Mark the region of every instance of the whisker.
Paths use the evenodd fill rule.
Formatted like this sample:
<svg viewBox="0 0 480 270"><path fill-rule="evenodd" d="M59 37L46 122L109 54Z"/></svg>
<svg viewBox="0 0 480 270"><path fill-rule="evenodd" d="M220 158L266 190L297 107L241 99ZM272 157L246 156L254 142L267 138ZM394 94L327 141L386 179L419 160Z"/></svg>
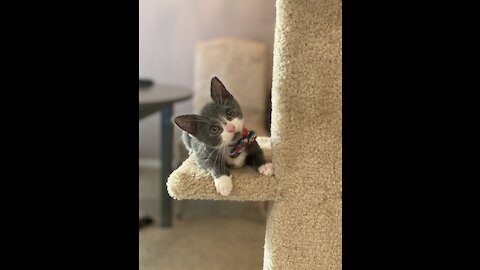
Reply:
<svg viewBox="0 0 480 270"><path fill-rule="evenodd" d="M210 155L209 155L205 161L204 165L205 167L205 165L214 152L215 152L217 151L213 150ZM220 143L214 146L214 148L218 147L221 142Z"/></svg>
<svg viewBox="0 0 480 270"><path fill-rule="evenodd" d="M205 162L203 166L205 166L208 161L210 157L214 152L213 150L210 155L205 159Z"/></svg>
<svg viewBox="0 0 480 270"><path fill-rule="evenodd" d="M222 150L222 158L223 164L221 165L225 166L226 161L225 154L225 147L223 147Z"/></svg>
<svg viewBox="0 0 480 270"><path fill-rule="evenodd" d="M214 162L214 166L216 166L216 164L218 156L218 152L216 150L216 154Z"/></svg>

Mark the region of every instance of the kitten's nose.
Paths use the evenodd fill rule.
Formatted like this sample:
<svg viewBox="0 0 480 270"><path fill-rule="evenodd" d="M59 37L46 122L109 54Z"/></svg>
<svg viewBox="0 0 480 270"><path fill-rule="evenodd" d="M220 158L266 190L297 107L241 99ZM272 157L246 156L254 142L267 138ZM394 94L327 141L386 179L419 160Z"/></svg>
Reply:
<svg viewBox="0 0 480 270"><path fill-rule="evenodd" d="M227 124L226 128L227 132L235 132L235 126L231 124Z"/></svg>

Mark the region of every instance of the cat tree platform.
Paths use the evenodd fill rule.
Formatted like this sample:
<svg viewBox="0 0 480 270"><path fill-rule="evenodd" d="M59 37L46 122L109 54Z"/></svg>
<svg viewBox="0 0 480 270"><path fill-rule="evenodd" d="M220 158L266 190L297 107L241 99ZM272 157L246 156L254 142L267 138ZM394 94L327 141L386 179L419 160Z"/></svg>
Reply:
<svg viewBox="0 0 480 270"><path fill-rule="evenodd" d="M233 184L233 189L229 196L222 196L216 190L212 176L197 165L194 154L192 155L178 168L169 176L167 183L167 189L170 196L177 200L192 199L215 200L252 201L268 201L278 199L277 182L275 176L266 176L259 173L249 166L238 169L231 169ZM258 137L257 142L263 150L267 161L272 161L271 145L269 137Z"/></svg>

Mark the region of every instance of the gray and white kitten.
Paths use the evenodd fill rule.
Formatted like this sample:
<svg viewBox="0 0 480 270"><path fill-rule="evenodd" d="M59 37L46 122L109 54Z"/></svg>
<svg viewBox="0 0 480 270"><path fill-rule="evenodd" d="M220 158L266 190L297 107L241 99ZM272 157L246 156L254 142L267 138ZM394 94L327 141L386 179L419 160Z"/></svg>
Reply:
<svg viewBox="0 0 480 270"><path fill-rule="evenodd" d="M212 102L207 103L201 110L199 116L194 114L177 116L174 120L177 126L183 130L182 139L186 147L190 154L195 153L198 165L203 169L207 171L213 176L216 189L222 196L228 196L233 188L232 178L229 168L239 168L247 164L251 165L259 172L270 177L273 173L273 164L266 162L263 152L256 141L243 150L237 158L231 158L228 154L229 150L242 138L242 133L244 126L244 121L242 112L240 106L233 96L228 92L223 84L218 78L214 77L211 81L211 96Z"/></svg>

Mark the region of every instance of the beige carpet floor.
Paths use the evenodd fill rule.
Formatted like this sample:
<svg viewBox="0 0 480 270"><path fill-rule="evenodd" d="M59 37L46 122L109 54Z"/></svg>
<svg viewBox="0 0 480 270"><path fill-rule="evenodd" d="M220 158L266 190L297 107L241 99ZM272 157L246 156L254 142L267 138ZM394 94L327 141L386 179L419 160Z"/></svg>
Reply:
<svg viewBox="0 0 480 270"><path fill-rule="evenodd" d="M250 202L200 201L186 201L182 204L178 201L174 201L174 211L175 215L182 213L182 217L174 219L172 228L162 228L158 226L159 216L159 192L158 169L140 167L139 193L140 197L140 212L152 216L156 223L140 229L139 234L139 254L140 260L139 265L141 270L151 270L155 269L178 270L206 269L213 270L239 270L262 269L263 261L263 248L265 233L265 225L264 218L259 210L258 203Z"/></svg>

